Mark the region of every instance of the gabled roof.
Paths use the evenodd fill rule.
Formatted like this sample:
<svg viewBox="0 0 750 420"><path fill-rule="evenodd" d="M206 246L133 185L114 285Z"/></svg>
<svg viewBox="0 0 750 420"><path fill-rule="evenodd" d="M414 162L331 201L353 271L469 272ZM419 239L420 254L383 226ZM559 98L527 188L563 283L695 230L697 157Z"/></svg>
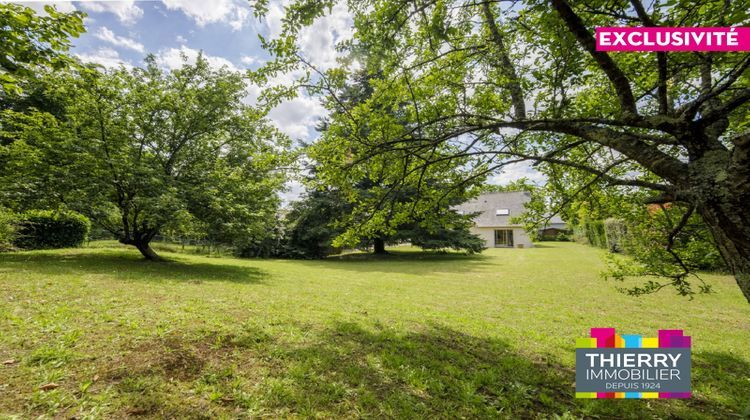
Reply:
<svg viewBox="0 0 750 420"><path fill-rule="evenodd" d="M476 198L456 207L457 210L467 214L480 212L474 219L476 227L521 226L518 224L511 223L511 219L521 215L525 212L525 203L529 202L531 198L531 193L523 191L515 191L511 192L505 192L485 193ZM497 210L502 209L509 209L509 215L497 215Z"/></svg>

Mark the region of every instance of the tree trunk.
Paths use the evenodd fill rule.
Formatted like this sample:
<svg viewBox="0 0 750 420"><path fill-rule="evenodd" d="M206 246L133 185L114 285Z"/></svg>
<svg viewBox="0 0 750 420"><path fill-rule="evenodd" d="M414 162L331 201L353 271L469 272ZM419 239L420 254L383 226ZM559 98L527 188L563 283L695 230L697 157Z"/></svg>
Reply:
<svg viewBox="0 0 750 420"><path fill-rule="evenodd" d="M735 278L738 285L746 299L750 302L750 223L747 204L743 205L742 200L730 198L725 200L711 202L698 208L710 230L722 256Z"/></svg>
<svg viewBox="0 0 750 420"><path fill-rule="evenodd" d="M163 259L151 248L149 243L135 243L134 245L148 261L163 261Z"/></svg>
<svg viewBox="0 0 750 420"><path fill-rule="evenodd" d="M387 254L386 250L385 249L385 242L383 238L375 238L374 241L374 254L379 255L383 255Z"/></svg>

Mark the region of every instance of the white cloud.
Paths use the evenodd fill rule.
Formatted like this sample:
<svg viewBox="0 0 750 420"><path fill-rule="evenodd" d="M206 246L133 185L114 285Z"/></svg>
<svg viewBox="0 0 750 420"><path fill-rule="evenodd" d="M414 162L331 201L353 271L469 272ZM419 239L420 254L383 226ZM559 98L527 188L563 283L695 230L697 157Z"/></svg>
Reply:
<svg viewBox="0 0 750 420"><path fill-rule="evenodd" d="M335 48L338 43L353 36L353 18L345 2L339 2L332 8L331 12L315 20L313 24L302 29L298 38L297 43L305 57L315 66L323 71L336 66L336 59L340 54ZM264 35L272 39L280 36L282 31L282 20L285 14L285 6L289 4L289 0L271 0L268 5L268 10L263 20L264 27L258 28Z"/></svg>
<svg viewBox="0 0 750 420"><path fill-rule="evenodd" d="M531 162L520 162L506 165L499 174L492 176L488 179L488 184L505 185L522 178L526 178L533 183L539 185L546 183L546 176L533 168Z"/></svg>
<svg viewBox="0 0 750 420"><path fill-rule="evenodd" d="M107 12L115 14L120 22L127 25L133 24L143 16L143 9L135 5L135 0L125 0L123 1L106 1L80 2L80 6L87 11L96 12Z"/></svg>
<svg viewBox="0 0 750 420"><path fill-rule="evenodd" d="M258 57L250 56L242 56L240 60L242 63L249 66L255 64L259 63L261 61Z"/></svg>
<svg viewBox="0 0 750 420"><path fill-rule="evenodd" d="M229 23L233 30L238 31L242 29L247 21L251 14L250 8L235 5L229 19Z"/></svg>
<svg viewBox="0 0 750 420"><path fill-rule="evenodd" d="M268 115L269 119L283 132L294 139L309 140L314 133L315 128L321 117L326 114L326 110L320 103L318 99L307 96L301 96L285 102L274 108Z"/></svg>
<svg viewBox="0 0 750 420"><path fill-rule="evenodd" d="M251 13L250 6L246 1L234 0L217 0L207 1L185 0L162 0L163 4L170 10L179 10L194 20L201 27L211 23L223 22L228 24L235 30L239 30L247 23Z"/></svg>
<svg viewBox="0 0 750 420"><path fill-rule="evenodd" d="M353 35L353 20L345 3L337 3L327 15L316 20L312 25L307 27L302 30L299 37L298 44L302 52L310 61L314 65L320 69L326 70L336 66L336 59L341 55L335 48L337 44L343 40L350 39Z"/></svg>
<svg viewBox="0 0 750 420"><path fill-rule="evenodd" d="M186 57L189 63L194 63L196 60L200 51L183 45L179 48L172 48L160 51L157 57L157 63L162 66L168 69L174 69L182 67L184 63L183 59L183 55ZM222 57L208 55L204 53L203 56L212 67L219 68L226 66L232 71L239 71L239 69L230 61Z"/></svg>
<svg viewBox="0 0 750 420"><path fill-rule="evenodd" d="M285 14L284 7L290 2L287 0L274 0L269 2L267 12L264 18L264 24L265 22L268 37L272 38L276 38L281 34L282 28L282 20Z"/></svg>
<svg viewBox="0 0 750 420"><path fill-rule="evenodd" d="M181 35L177 35L176 40L178 43L183 44L187 43L188 42L186 38Z"/></svg>
<svg viewBox="0 0 750 420"><path fill-rule="evenodd" d="M141 53L145 53L145 47L140 43L132 39L116 35L113 31L112 31L106 27L102 27L96 34L95 36L100 39L113 45L133 50Z"/></svg>
<svg viewBox="0 0 750 420"><path fill-rule="evenodd" d="M93 63L101 65L108 68L115 68L122 65L128 68L132 67L132 64L128 61L121 58L116 50L106 47L97 50L91 53L83 54L75 54L82 61L86 63Z"/></svg>
<svg viewBox="0 0 750 420"><path fill-rule="evenodd" d="M38 15L42 16L46 16L47 14L43 7L46 5L50 5L54 7L58 12L69 13L77 10L73 3L69 1L57 1L53 2L43 1L36 1L34 2L19 2L22 6L28 7L34 10Z"/></svg>

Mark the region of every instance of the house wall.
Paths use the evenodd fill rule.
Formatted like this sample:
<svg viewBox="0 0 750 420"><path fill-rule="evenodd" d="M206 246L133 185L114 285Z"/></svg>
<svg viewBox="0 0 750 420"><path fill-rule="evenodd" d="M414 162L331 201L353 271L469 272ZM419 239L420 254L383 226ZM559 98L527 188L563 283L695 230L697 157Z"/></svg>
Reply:
<svg viewBox="0 0 750 420"><path fill-rule="evenodd" d="M514 247L521 245L525 248L533 247L533 243L525 231L525 230L519 227L472 227L470 231L484 239L486 248L495 248L494 237L494 231L498 229L509 229L513 230Z"/></svg>

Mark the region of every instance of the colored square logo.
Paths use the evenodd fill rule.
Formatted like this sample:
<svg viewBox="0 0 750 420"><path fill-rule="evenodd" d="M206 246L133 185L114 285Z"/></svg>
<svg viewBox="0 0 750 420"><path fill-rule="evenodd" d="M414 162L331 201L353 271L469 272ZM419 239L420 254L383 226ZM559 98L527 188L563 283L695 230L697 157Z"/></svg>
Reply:
<svg viewBox="0 0 750 420"><path fill-rule="evenodd" d="M643 337L639 335L619 335L614 328L592 328L590 338L580 338L576 340L576 398L646 399L651 398L691 398L691 337L684 335L682 330L659 330L656 337Z"/></svg>

